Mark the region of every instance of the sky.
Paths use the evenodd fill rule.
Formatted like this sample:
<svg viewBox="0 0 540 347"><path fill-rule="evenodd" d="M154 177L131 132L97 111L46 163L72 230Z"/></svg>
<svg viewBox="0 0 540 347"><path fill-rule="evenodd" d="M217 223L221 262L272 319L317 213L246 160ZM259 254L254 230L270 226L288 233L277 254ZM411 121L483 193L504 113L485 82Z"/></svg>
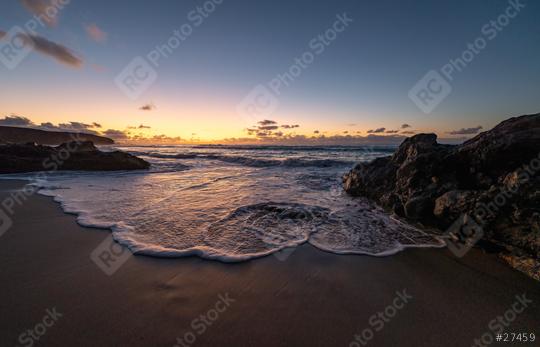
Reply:
<svg viewBox="0 0 540 347"><path fill-rule="evenodd" d="M153 1L7 0L0 3L0 125L30 126L52 130L81 130L103 134L123 141L158 142L237 142L262 141L290 143L333 141L346 144L358 141L398 140L420 132L435 132L442 138L464 138L489 129L508 117L540 112L540 43L540 2L529 0L441 1L413 0L389 1L334 0L330 1L297 0L279 1L239 0L159 0Z"/></svg>

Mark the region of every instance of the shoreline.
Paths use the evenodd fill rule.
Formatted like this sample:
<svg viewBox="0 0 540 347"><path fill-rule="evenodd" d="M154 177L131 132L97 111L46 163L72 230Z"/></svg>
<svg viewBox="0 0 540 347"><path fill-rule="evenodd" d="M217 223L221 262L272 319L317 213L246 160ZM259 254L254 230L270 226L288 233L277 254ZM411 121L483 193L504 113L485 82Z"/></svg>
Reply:
<svg viewBox="0 0 540 347"><path fill-rule="evenodd" d="M218 255L208 254L208 250L203 247L196 247L185 250L181 250L165 248L149 248L145 244L141 244L128 238L120 238L121 230L116 230L118 224L113 222L100 224L88 220L86 211L78 209L68 208L66 202L57 196L48 194L40 193L41 188L36 190L32 193L50 198L53 202L59 205L63 213L69 214L75 216L77 224L82 227L91 229L106 230L112 233L114 240L122 246L128 248L133 254L158 258L171 259L195 256L205 260L216 261L228 264L231 263L238 263L266 257L282 252L288 252L289 249L294 249L303 245L308 245L315 248L320 251L338 255L354 255L380 257L386 257L395 255L408 249L425 248L446 248L445 244L438 234L427 232L433 239L439 242L439 244L401 244L392 249L387 250L379 253L372 253L364 251L334 250L310 242L309 237L308 239L293 246L284 247L278 250L269 250L263 253L257 254L246 254L239 256ZM29 178L25 179L17 178L2 178L23 184L29 184L34 181ZM410 224L411 227L423 231L423 227L421 226ZM407 224L408 222L397 218L398 222ZM388 211L384 211L393 219L395 219ZM114 231L120 231L116 236Z"/></svg>
<svg viewBox="0 0 540 347"><path fill-rule="evenodd" d="M489 322L507 311L522 292L536 304L540 299L538 283L509 267L494 255L475 249L459 260L444 249L408 249L391 256L339 255L321 251L308 244L302 245L283 258L268 256L239 263L224 263L192 257L178 258L162 258L129 255L110 276L94 262L91 254L110 237L110 230L82 227L76 223L76 216L64 213L59 205L46 196L32 195L20 206L15 207L12 227L0 236L0 277L5 284L0 290L4 299L0 304L3 312L0 330L4 342L16 345L20 335L40 322L50 309L56 308L62 316L40 337L39 346L63 345L100 346L134 345L179 346L179 337L185 345L275 346L280 345L347 346L354 342L355 336L370 327L369 318L391 304L399 291L406 289L413 299L390 320L382 330L375 333L368 345L395 345L397 340L401 346L453 346L470 345L488 331ZM540 306L532 305L516 317L505 331L540 333L537 329ZM194 321L214 308L227 293L232 299L209 325ZM6 197L6 190L20 189L23 181L0 180L0 202ZM193 334L195 341L188 344Z"/></svg>

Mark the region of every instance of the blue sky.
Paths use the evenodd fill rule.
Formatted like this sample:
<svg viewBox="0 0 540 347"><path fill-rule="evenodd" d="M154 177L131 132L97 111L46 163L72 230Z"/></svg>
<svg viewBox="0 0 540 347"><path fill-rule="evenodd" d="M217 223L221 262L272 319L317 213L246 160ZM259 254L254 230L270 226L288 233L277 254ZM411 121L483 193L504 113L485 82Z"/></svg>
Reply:
<svg viewBox="0 0 540 347"><path fill-rule="evenodd" d="M411 124L414 131L433 131L446 138L452 130L481 126L488 129L506 117L539 112L540 66L537 58L540 52L540 3L533 1L349 1L341 0L321 2L299 0L283 1L241 1L223 0L197 27L188 15L207 1L64 1L68 3L59 13L56 24L39 28L34 34L67 49L82 61L80 66L71 66L49 53L35 50L12 70L0 66L0 116L13 114L29 118L35 123L97 122L108 128L129 132L128 128L143 124L151 127L136 135L149 137L162 133L166 136L207 140L249 136L244 129L256 127L259 120L272 119L278 124L300 124L292 133L275 134L271 132L262 137L294 135L312 136L316 130L329 136L347 133L365 137L372 129L398 130L403 123ZM452 59L458 58L474 40L484 36L481 28L505 13L508 6L525 5L487 44L450 83L452 92L429 113L424 113L408 96L409 90L430 70L438 70ZM279 105L271 112L243 115L238 106L256 85L267 86L270 80L286 72L303 53L310 52L310 41L331 28L337 16L345 14L353 20L277 97ZM174 30L187 23L192 26L192 33L167 57L161 57L155 82L133 100L114 84L115 79L135 57L143 56L169 40ZM22 26L32 18L31 6L51 0L12 1L0 2L0 30L7 32L14 26ZM91 25L102 34L98 39L89 35L87 30ZM148 102L157 106L149 112L139 108Z"/></svg>

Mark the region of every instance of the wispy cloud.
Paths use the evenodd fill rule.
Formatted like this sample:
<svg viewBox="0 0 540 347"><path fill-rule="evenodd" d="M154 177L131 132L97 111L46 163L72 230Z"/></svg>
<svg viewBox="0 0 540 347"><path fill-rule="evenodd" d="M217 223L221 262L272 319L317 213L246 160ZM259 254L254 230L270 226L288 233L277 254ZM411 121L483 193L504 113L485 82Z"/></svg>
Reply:
<svg viewBox="0 0 540 347"><path fill-rule="evenodd" d="M395 134L399 132L399 130L387 130L386 133L389 134Z"/></svg>
<svg viewBox="0 0 540 347"><path fill-rule="evenodd" d="M156 107L153 103L152 103L148 103L150 104L146 104L140 107L139 109L145 111L151 111L157 108Z"/></svg>
<svg viewBox="0 0 540 347"><path fill-rule="evenodd" d="M99 132L94 129L102 127L97 123L88 124L80 122L73 121L66 123L61 123L55 126L53 123L49 122L42 123L38 126L32 126L43 130L54 131L65 131L86 133L95 134L99 134Z"/></svg>
<svg viewBox="0 0 540 347"><path fill-rule="evenodd" d="M28 45L38 52L53 58L59 62L69 66L77 68L83 65L83 60L75 55L70 49L60 44L50 41L47 39L37 35L31 35L20 33L19 36L26 46Z"/></svg>
<svg viewBox="0 0 540 347"><path fill-rule="evenodd" d="M172 137L164 135L155 135L151 137L147 137L140 135L135 135L123 140L127 143L148 144L173 144L185 143L187 142L180 137Z"/></svg>
<svg viewBox="0 0 540 347"><path fill-rule="evenodd" d="M55 26L58 22L58 16L59 12L58 9L61 5L60 0L21 0L22 4L26 7L27 10L36 15L44 22L50 27Z"/></svg>
<svg viewBox="0 0 540 347"><path fill-rule="evenodd" d="M152 127L148 126L142 124L138 126L130 126L127 128L131 130L135 130L140 129L138 130L147 129L152 129L150 128Z"/></svg>
<svg viewBox="0 0 540 347"><path fill-rule="evenodd" d="M467 128L463 128L458 130L454 130L449 132L448 133L452 135L467 135L476 134L484 127L480 126L476 126L478 127Z"/></svg>
<svg viewBox="0 0 540 347"><path fill-rule="evenodd" d="M409 128L412 126L406 123L401 125L401 129L404 129Z"/></svg>
<svg viewBox="0 0 540 347"><path fill-rule="evenodd" d="M277 124L277 122L272 120L262 120L264 121L260 121L257 123L263 126L268 125L272 125Z"/></svg>
<svg viewBox="0 0 540 347"><path fill-rule="evenodd" d="M101 43L106 41L108 36L108 34L100 28L94 23L86 25L85 26L85 30L89 38L96 42L97 42Z"/></svg>
<svg viewBox="0 0 540 347"><path fill-rule="evenodd" d="M402 131L401 134L404 134L411 135L416 133L413 131Z"/></svg>
<svg viewBox="0 0 540 347"><path fill-rule="evenodd" d="M50 122L45 122L38 124L36 124L31 120L25 117L16 115L11 115L0 119L0 125L8 126L23 127L52 131L62 131L79 132L96 134L100 133L94 129L101 128L101 125L97 123L88 124L80 122L73 121L56 125Z"/></svg>
<svg viewBox="0 0 540 347"><path fill-rule="evenodd" d="M370 134L379 133L384 133L386 130L386 128L382 127L383 128L371 129L373 130L369 130L366 132Z"/></svg>
<svg viewBox="0 0 540 347"><path fill-rule="evenodd" d="M5 118L1 119L0 120L0 125L9 126L14 126L27 127L33 125L33 122L29 119L28 118L14 115L10 116L6 116Z"/></svg>
<svg viewBox="0 0 540 347"><path fill-rule="evenodd" d="M119 130L111 129L109 129L105 131L104 130L103 135L113 139L116 140L126 140L129 138L129 134L127 132Z"/></svg>
<svg viewBox="0 0 540 347"><path fill-rule="evenodd" d="M280 126L284 129L289 129L298 128L301 126L297 124L291 125L284 124L286 125L282 125Z"/></svg>
<svg viewBox="0 0 540 347"><path fill-rule="evenodd" d="M276 130L280 127L276 125L266 125L264 126L259 126L258 129L261 130L266 130L264 131L272 130Z"/></svg>

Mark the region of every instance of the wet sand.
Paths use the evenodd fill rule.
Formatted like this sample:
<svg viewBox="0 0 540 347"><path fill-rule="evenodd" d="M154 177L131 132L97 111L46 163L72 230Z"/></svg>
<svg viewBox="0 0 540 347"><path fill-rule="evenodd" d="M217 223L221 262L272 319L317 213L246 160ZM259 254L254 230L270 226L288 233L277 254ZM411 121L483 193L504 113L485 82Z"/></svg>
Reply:
<svg viewBox="0 0 540 347"><path fill-rule="evenodd" d="M362 346L355 335L373 336L364 340L366 346L470 346L487 331L490 321L506 313L516 301L516 295L524 294L532 301L522 313L507 316L515 318L505 330L509 332L533 332L540 335L540 284L509 267L493 255L474 249L460 260L444 249L410 249L391 257L343 256L325 253L306 244L293 251L237 264L227 264L195 258L163 259L130 255L117 246L111 248L109 231L82 227L76 224L76 217L63 213L58 204L45 196L32 195L9 215L14 225L0 236L0 346L26 345L31 337L28 328L37 339L35 346L206 346ZM0 202L22 186L24 182L0 180Z"/></svg>

